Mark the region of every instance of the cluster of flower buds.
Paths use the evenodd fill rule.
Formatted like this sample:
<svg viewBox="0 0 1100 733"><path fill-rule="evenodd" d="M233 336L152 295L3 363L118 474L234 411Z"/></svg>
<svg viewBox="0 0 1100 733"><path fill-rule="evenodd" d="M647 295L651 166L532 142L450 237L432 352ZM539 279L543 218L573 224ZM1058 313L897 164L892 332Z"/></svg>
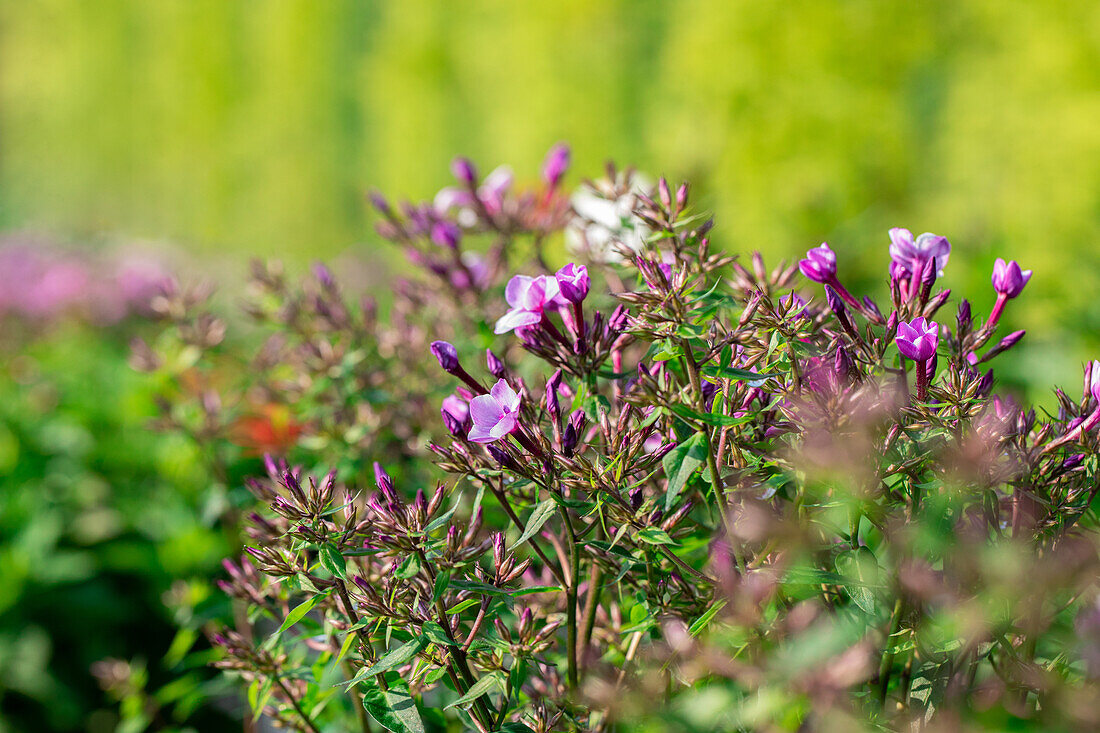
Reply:
<svg viewBox="0 0 1100 733"><path fill-rule="evenodd" d="M465 158L456 158L451 169L458 185L442 188L432 201L415 204L407 202L400 205L400 214L380 193L371 193L370 200L382 219L375 227L383 237L402 246L412 264L432 274L463 302L476 302L492 283L506 256L509 242L518 235L529 234L540 242L547 234L562 229L568 221L569 201L559 192L570 161L570 151L567 145L559 144L550 149L543 164L541 187L530 191L515 192L512 170L503 165L481 179L473 162ZM467 235L495 234L498 240L487 253L467 248L464 241Z"/></svg>

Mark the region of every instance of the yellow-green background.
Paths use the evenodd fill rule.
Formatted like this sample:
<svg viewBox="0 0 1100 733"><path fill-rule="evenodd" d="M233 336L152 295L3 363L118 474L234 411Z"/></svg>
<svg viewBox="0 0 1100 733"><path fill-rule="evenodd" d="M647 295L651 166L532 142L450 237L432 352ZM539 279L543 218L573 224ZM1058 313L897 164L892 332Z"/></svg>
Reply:
<svg viewBox="0 0 1100 733"><path fill-rule="evenodd" d="M200 255L276 255L295 260L336 254L354 245L389 259L371 232L361 193L368 187L423 198L448 180L447 163L455 153L514 165L521 180L532 176L547 146L560 139L573 143L577 172L596 175L607 157L694 182L699 204L717 213L719 240L731 249L789 256L828 238L855 286L873 289L885 266L886 228L897 225L948 235L955 247L947 283L986 310L993 299L987 276L995 256L1012 257L1036 271L1034 282L1008 313L1010 324L1031 330L1010 377L1039 383L1077 382L1080 361L1100 344L1100 3L1021 0L886 1L700 0L673 3L636 0L319 2L298 0L39 0L0 3L0 226L45 228L78 241L108 235L170 241Z"/></svg>

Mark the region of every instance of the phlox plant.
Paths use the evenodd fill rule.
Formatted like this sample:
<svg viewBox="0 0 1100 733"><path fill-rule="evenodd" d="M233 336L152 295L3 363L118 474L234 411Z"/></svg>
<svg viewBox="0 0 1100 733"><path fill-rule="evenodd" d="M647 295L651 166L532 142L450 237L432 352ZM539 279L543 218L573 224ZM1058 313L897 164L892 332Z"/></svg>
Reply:
<svg viewBox="0 0 1100 733"><path fill-rule="evenodd" d="M504 168L483 177L463 158L453 165L457 183L428 202L396 206L374 193L381 235L403 249L422 274L397 288L395 325L359 328L328 270L315 272L316 293L282 314L282 342L302 345L263 389L267 400L291 405L302 432L269 456L238 507L244 551L226 562L222 587L234 603L231 623L209 632L221 669L240 680L251 718L302 731L501 731L946 729L1084 729L1100 725L1100 608L1097 604L1097 425L1100 421L1100 362L1087 366L1083 394L1057 391L1058 413L1042 416L999 394L992 362L1025 335L1001 332L999 319L1032 274L1000 260L991 278L998 304L985 320L938 286L952 250L946 237L893 228L883 246L889 301L855 296L842 283L844 253L822 243L798 263L768 268L759 254L744 262L710 246L713 221L690 210L689 186L645 185L615 168L572 198L562 190L569 149L559 145L548 156L539 185L521 191ZM629 206L619 226L586 218L576 196ZM566 228L574 259L562 268L548 266L543 244Z"/></svg>

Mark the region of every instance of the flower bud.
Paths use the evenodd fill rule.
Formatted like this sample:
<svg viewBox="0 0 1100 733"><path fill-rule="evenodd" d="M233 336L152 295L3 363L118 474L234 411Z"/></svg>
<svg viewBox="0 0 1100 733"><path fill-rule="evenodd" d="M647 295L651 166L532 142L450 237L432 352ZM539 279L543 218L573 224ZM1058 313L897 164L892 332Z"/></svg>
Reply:
<svg viewBox="0 0 1100 733"><path fill-rule="evenodd" d="M462 237L462 231L457 225L449 221L441 221L434 224L431 229L431 239L438 245L451 249L456 249Z"/></svg>
<svg viewBox="0 0 1100 733"><path fill-rule="evenodd" d="M430 347L431 351L438 361L442 369L449 374L455 374L459 368L459 362L457 350L453 345L445 341L433 341Z"/></svg>
<svg viewBox="0 0 1100 733"><path fill-rule="evenodd" d="M458 157L452 162L451 171L455 178L461 182L468 185L472 185L476 182L478 177L475 167L471 161L464 157Z"/></svg>
<svg viewBox="0 0 1100 733"><path fill-rule="evenodd" d="M486 349L486 356L487 368L491 375L499 379L505 378L506 367L500 358L492 351L492 350Z"/></svg>
<svg viewBox="0 0 1100 733"><path fill-rule="evenodd" d="M544 161L542 169L542 177L550 189L556 189L570 164L571 152L569 146L563 143L559 143L551 148Z"/></svg>

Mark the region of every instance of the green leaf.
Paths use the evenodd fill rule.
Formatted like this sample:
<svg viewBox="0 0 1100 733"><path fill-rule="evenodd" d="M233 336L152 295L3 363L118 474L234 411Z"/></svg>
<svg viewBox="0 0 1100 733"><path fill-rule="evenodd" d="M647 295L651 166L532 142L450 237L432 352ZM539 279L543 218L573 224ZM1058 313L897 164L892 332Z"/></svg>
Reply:
<svg viewBox="0 0 1100 733"><path fill-rule="evenodd" d="M778 377L779 373L766 373L762 374L748 370L731 367L704 367L702 371L707 376L735 380L755 382L762 382L767 379L771 378Z"/></svg>
<svg viewBox="0 0 1100 733"><path fill-rule="evenodd" d="M458 502L453 507L432 521L424 530L424 534L429 534L443 527L447 523L458 507Z"/></svg>
<svg viewBox="0 0 1100 733"><path fill-rule="evenodd" d="M382 690L374 684L365 687L363 694L363 705L370 716L380 725L393 733L424 733L425 727L414 702L404 683L392 684L389 690Z"/></svg>
<svg viewBox="0 0 1100 733"><path fill-rule="evenodd" d="M322 565L325 569L335 577L342 579L346 578L346 561L336 546L332 544L327 543L321 546L319 554Z"/></svg>
<svg viewBox="0 0 1100 733"><path fill-rule="evenodd" d="M510 551L518 547L528 540L537 533L555 511L557 507L555 500L551 498L543 501L533 510L526 523L524 531L521 535L509 548Z"/></svg>
<svg viewBox="0 0 1100 733"><path fill-rule="evenodd" d="M418 556L414 554L407 557L399 566L395 574L397 578L408 580L414 577L420 572L420 562Z"/></svg>
<svg viewBox="0 0 1100 733"><path fill-rule="evenodd" d="M362 669L350 680L342 684L348 686L358 683L372 676L396 669L410 662L426 645L426 640L422 637L417 637L397 648L389 651L369 667Z"/></svg>
<svg viewBox="0 0 1100 733"><path fill-rule="evenodd" d="M503 674L498 670L482 676L468 691L457 700L446 706L448 708L471 703L478 698L494 690L499 690L503 688Z"/></svg>
<svg viewBox="0 0 1100 733"><path fill-rule="evenodd" d="M689 628L689 633L692 637L696 636L705 628L718 612L727 605L727 601L720 600L711 605Z"/></svg>
<svg viewBox="0 0 1100 733"><path fill-rule="evenodd" d="M868 586L873 585L877 582L879 573L879 566L872 552L867 547L860 547L856 549L844 552L837 556L835 563L837 571L845 578L843 586L855 605L865 613L873 615L876 611L876 605L875 596Z"/></svg>
<svg viewBox="0 0 1100 733"><path fill-rule="evenodd" d="M493 733L536 733L528 726L521 722L509 722L504 724Z"/></svg>
<svg viewBox="0 0 1100 733"><path fill-rule="evenodd" d="M479 604L481 602L477 599L471 599L467 599L459 603L447 610L447 615L454 615L466 609Z"/></svg>
<svg viewBox="0 0 1100 733"><path fill-rule="evenodd" d="M434 603L440 599L449 586L451 577L451 570L444 570L437 573L433 589L432 603Z"/></svg>
<svg viewBox="0 0 1100 733"><path fill-rule="evenodd" d="M660 348L649 357L653 361L666 361L677 358L683 355L683 350L676 344L665 342L660 342Z"/></svg>
<svg viewBox="0 0 1100 733"><path fill-rule="evenodd" d="M425 637L432 642L441 646L454 646L455 644L446 633L443 627L438 623L429 621L423 625L422 630Z"/></svg>
<svg viewBox="0 0 1100 733"><path fill-rule="evenodd" d="M663 459L663 464L668 481L665 497L665 511L669 510L693 473L703 464L707 456L707 436L703 433L697 433L671 450Z"/></svg>
<svg viewBox="0 0 1100 733"><path fill-rule="evenodd" d="M671 537L665 531L652 527L648 527L639 531L635 536L642 541L654 545L670 545L675 544Z"/></svg>
<svg viewBox="0 0 1100 733"><path fill-rule="evenodd" d="M276 633L281 633L295 624L307 615L314 606L328 595L328 591L311 597L290 611L282 624Z"/></svg>

